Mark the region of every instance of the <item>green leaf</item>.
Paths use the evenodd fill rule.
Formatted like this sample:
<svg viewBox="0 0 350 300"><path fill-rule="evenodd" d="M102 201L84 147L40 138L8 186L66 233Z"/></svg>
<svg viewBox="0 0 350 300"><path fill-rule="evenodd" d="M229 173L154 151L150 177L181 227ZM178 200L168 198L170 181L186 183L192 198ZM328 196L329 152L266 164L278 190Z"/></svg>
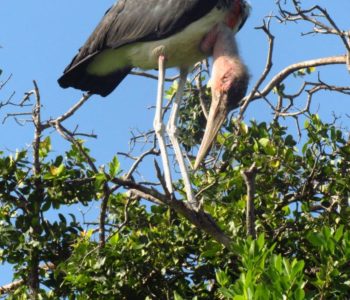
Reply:
<svg viewBox="0 0 350 300"><path fill-rule="evenodd" d="M302 273L303 269L304 269L305 263L304 261L299 261L296 259L294 259L292 263L292 272L293 276L296 276L298 273Z"/></svg>
<svg viewBox="0 0 350 300"><path fill-rule="evenodd" d="M284 268L284 269L287 275L290 276L291 272L291 266L289 261L287 260L289 259L284 259L282 260Z"/></svg>
<svg viewBox="0 0 350 300"><path fill-rule="evenodd" d="M241 300L240 299L244 300L245 299L244 296L235 295L233 291L227 288L225 288L221 287L220 289L219 287L219 291L222 295L228 299L237 299ZM239 298L239 297L243 297L244 298Z"/></svg>
<svg viewBox="0 0 350 300"><path fill-rule="evenodd" d="M305 293L304 289L300 288L299 288L295 291L294 291L293 295L295 298L295 300L304 300L305 298Z"/></svg>
<svg viewBox="0 0 350 300"><path fill-rule="evenodd" d="M169 100L171 100L174 96L176 93L178 89L178 81L175 80L172 85L165 93L165 98Z"/></svg>
<svg viewBox="0 0 350 300"><path fill-rule="evenodd" d="M276 86L273 88L273 92L279 95L283 95L283 93L285 89L285 84L281 83L283 84L280 84Z"/></svg>
<svg viewBox="0 0 350 300"><path fill-rule="evenodd" d="M282 258L280 254L276 256L274 256L274 266L276 270L280 273L282 273Z"/></svg>
<svg viewBox="0 0 350 300"><path fill-rule="evenodd" d="M181 295L180 297L180 293L179 295L175 290L174 293L174 300L184 300Z"/></svg>
<svg viewBox="0 0 350 300"><path fill-rule="evenodd" d="M257 244L259 248L259 250L262 250L265 244L265 236L263 232L262 234L260 234L257 240Z"/></svg>
<svg viewBox="0 0 350 300"><path fill-rule="evenodd" d="M316 67L309 67L306 69L308 74L310 74L316 71Z"/></svg>
<svg viewBox="0 0 350 300"><path fill-rule="evenodd" d="M267 138L262 138L260 139L259 140L259 144L263 146L264 148L268 146L270 144L270 140Z"/></svg>
<svg viewBox="0 0 350 300"><path fill-rule="evenodd" d="M281 161L276 159L272 160L271 161L269 164L272 168L277 169L280 167L281 163Z"/></svg>
<svg viewBox="0 0 350 300"><path fill-rule="evenodd" d="M282 210L284 212L285 216L289 216L291 212L290 206L288 205L287 205L283 207Z"/></svg>
<svg viewBox="0 0 350 300"><path fill-rule="evenodd" d="M324 226L322 229L322 232L324 236L326 241L328 241L330 239L332 232L331 234L331 230L328 226Z"/></svg>
<svg viewBox="0 0 350 300"><path fill-rule="evenodd" d="M220 244L216 243L214 245L214 243L210 245L210 249L207 250L201 253L201 256L207 258L215 257L216 256L218 252L222 250L222 246Z"/></svg>
<svg viewBox="0 0 350 300"><path fill-rule="evenodd" d="M113 178L117 175L120 169L120 163L117 156L114 156L112 162L109 163L109 176L110 174L111 178Z"/></svg>
<svg viewBox="0 0 350 300"><path fill-rule="evenodd" d="M261 138L260 140L259 138L259 143L263 148L266 154L270 155L274 155L276 151L274 146L270 140L269 138Z"/></svg>
<svg viewBox="0 0 350 300"><path fill-rule="evenodd" d="M53 165L50 166L50 174L54 177L58 177L63 173L65 169L65 166L66 165L62 164L58 167L56 167Z"/></svg>
<svg viewBox="0 0 350 300"><path fill-rule="evenodd" d="M41 210L44 212L49 210L51 206L51 201L48 201L48 200L42 205Z"/></svg>
<svg viewBox="0 0 350 300"><path fill-rule="evenodd" d="M323 244L323 239L319 234L315 233L309 233L307 236L307 240L313 245L316 247L321 247Z"/></svg>
<svg viewBox="0 0 350 300"><path fill-rule="evenodd" d="M101 188L103 184L107 181L106 175L103 173L99 173L95 175L95 184L96 188Z"/></svg>
<svg viewBox="0 0 350 300"><path fill-rule="evenodd" d="M51 150L51 139L49 136L40 142L39 149L39 155L41 158L45 158Z"/></svg>
<svg viewBox="0 0 350 300"><path fill-rule="evenodd" d="M109 240L109 243L112 245L117 245L120 239L120 237L119 233L115 233Z"/></svg>
<svg viewBox="0 0 350 300"><path fill-rule="evenodd" d="M216 272L216 279L219 284L223 287L225 287L228 283L229 285L230 280L227 274L222 270L220 270Z"/></svg>
<svg viewBox="0 0 350 300"><path fill-rule="evenodd" d="M336 231L334 235L334 240L338 242L339 242L343 235L344 229L344 225L340 225L338 229Z"/></svg>

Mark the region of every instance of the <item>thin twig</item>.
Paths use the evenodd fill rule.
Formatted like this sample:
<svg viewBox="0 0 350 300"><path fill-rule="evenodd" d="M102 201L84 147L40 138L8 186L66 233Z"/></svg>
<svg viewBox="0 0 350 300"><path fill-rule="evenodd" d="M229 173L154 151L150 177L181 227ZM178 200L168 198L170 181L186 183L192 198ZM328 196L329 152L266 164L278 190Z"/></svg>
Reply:
<svg viewBox="0 0 350 300"><path fill-rule="evenodd" d="M40 151L41 137L42 132L41 115L41 99L39 89L36 81L33 81L34 87L34 91L36 102L33 111L33 120L35 129L33 145L33 167L35 192L36 196L32 200L38 203L32 203L32 211L30 212L30 216L33 220L35 219L40 220L40 203L41 199L44 199L44 191L42 186L41 173ZM40 283L39 278L39 271L40 253L38 248L33 246L30 250L29 271L28 279L27 279L30 292L30 299L36 300L38 296ZM40 235L40 225L35 225L37 226L33 226L33 231L30 235L32 242L36 242Z"/></svg>
<svg viewBox="0 0 350 300"><path fill-rule="evenodd" d="M247 187L247 194L246 215L246 223L247 235L251 235L254 240L256 238L255 223L255 208L254 204L255 192L255 179L257 172L256 164L254 163L253 163L250 168L241 172Z"/></svg>
<svg viewBox="0 0 350 300"><path fill-rule="evenodd" d="M337 56L327 57L316 59L305 61L293 64L287 67L281 71L271 79L269 83L266 85L262 91L257 91L254 95L253 91L242 100L243 106L241 107L245 108L244 103L265 97L277 86L281 84L288 76L301 69L304 69L314 67L330 65L341 64L346 64L347 57L344 55Z"/></svg>
<svg viewBox="0 0 350 300"><path fill-rule="evenodd" d="M139 76L156 80L158 80L158 75L154 75L146 72L135 71L131 71L130 74L132 75ZM168 82L172 82L178 79L179 77L179 75L176 75L176 76L169 78L165 78L165 81Z"/></svg>
<svg viewBox="0 0 350 300"><path fill-rule="evenodd" d="M268 49L268 53L264 70L262 74L253 88L250 94L244 98L241 102L242 102L242 104L240 108L240 113L237 121L241 121L246 110L251 101L253 101L256 94L260 87L267 77L271 70L273 65L272 58L273 58L274 44L274 40L275 38L270 31L269 26L270 28L270 22L271 18L270 17L266 23L265 19L261 27L257 27L256 29L261 29L267 35L269 44Z"/></svg>
<svg viewBox="0 0 350 300"><path fill-rule="evenodd" d="M3 82L0 82L0 90L11 80L12 76L12 74L10 74L7 79Z"/></svg>
<svg viewBox="0 0 350 300"><path fill-rule="evenodd" d="M82 96L82 97L74 106L70 108L67 112L53 120L50 120L43 124L43 129L45 129L51 127L53 124L55 127L55 123L60 123L64 121L70 117L79 109L91 98L92 94L88 93L87 93Z"/></svg>
<svg viewBox="0 0 350 300"><path fill-rule="evenodd" d="M14 291L18 288L24 285L25 281L22 279L2 286L0 286L0 295L3 295L8 294ZM39 266L40 269L47 272L50 271L54 270L56 268L54 264L52 263L46 263L44 264Z"/></svg>

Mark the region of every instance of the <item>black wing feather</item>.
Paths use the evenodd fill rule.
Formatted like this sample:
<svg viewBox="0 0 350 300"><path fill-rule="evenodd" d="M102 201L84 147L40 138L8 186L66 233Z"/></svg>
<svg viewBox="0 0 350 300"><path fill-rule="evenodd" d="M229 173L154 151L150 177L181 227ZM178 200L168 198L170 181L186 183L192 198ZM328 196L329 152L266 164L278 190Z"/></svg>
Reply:
<svg viewBox="0 0 350 300"><path fill-rule="evenodd" d="M199 19L211 11L220 0L120 0L108 10L103 18L94 31L65 70L63 75L58 81L62 87L73 87L105 96L109 94L124 78L131 70L132 66L103 77L93 76L86 72L86 68L94 57L106 49L115 49L122 46L136 42L148 41L152 41L166 38L182 30L193 22Z"/></svg>

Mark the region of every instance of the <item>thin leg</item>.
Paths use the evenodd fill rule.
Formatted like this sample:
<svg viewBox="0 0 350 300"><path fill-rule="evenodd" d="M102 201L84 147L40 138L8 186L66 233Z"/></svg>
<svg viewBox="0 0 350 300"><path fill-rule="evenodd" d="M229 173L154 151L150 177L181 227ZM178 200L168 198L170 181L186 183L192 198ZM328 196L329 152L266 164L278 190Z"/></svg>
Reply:
<svg viewBox="0 0 350 300"><path fill-rule="evenodd" d="M187 167L185 163L183 155L181 149L180 144L177 137L177 127L178 115L186 82L187 74L187 69L180 69L180 78L178 88L172 108L171 114L167 126L167 132L172 143L174 150L180 169L180 170L184 184L187 197L188 200L191 205L196 205L196 201L194 197Z"/></svg>
<svg viewBox="0 0 350 300"><path fill-rule="evenodd" d="M161 156L163 164L165 180L168 191L172 194L173 190L171 174L165 137L165 126L163 122L163 108L162 110L163 102L164 87L165 69L165 59L164 55L160 55L158 61L159 72L157 97L156 110L153 126L158 140Z"/></svg>

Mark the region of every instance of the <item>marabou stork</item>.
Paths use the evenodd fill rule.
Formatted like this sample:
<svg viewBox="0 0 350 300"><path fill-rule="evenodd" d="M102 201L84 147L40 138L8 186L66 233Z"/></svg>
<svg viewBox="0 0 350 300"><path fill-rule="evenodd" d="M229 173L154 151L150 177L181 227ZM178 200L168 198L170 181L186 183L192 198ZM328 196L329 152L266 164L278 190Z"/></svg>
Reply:
<svg viewBox="0 0 350 300"><path fill-rule="evenodd" d="M234 36L244 23L248 15L248 6L244 0L118 0L106 13L94 31L65 70L63 75L58 81L62 88L73 87L94 94L105 96L111 93L133 68L150 69L158 69L159 73L157 101L154 128L159 143L164 169L164 175L168 191L173 194L173 189L165 138L166 130L172 143L184 182L188 201L195 202L187 169L176 134L178 112L189 68L206 57L213 56L213 66L211 80L212 99L203 140L198 151L194 167L196 169L206 154L229 111L236 107L246 91L249 77L245 66L239 58ZM181 70L177 94L174 101L167 127L163 125L162 110L165 68L177 67Z"/></svg>

